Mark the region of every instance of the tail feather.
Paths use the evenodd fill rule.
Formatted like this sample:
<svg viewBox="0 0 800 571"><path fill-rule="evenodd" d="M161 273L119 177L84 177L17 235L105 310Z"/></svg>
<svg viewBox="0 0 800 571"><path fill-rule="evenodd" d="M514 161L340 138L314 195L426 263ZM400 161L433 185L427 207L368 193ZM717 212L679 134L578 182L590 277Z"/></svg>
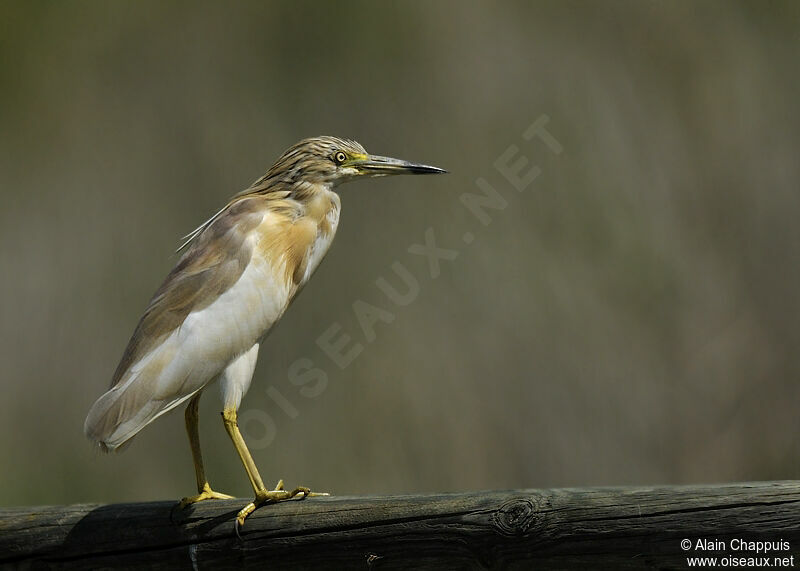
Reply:
<svg viewBox="0 0 800 571"><path fill-rule="evenodd" d="M88 413L84 427L84 432L89 439L99 444L100 448L106 452L113 451L131 438L151 420L156 409L160 408L158 402L137 402L137 391L128 391L117 386L108 391L97 400Z"/></svg>
<svg viewBox="0 0 800 571"><path fill-rule="evenodd" d="M88 439L96 443L105 452L116 451L147 425L163 414L178 406L191 397L194 393L167 401L154 399L145 391L129 390L133 386L121 387L117 385L99 398L91 408L85 421L84 432Z"/></svg>

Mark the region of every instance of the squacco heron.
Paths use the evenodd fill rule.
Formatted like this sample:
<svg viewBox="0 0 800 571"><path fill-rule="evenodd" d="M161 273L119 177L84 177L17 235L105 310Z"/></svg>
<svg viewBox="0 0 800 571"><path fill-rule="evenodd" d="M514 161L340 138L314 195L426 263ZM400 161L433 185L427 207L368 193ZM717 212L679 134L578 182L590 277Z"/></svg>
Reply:
<svg viewBox="0 0 800 571"><path fill-rule="evenodd" d="M221 391L223 423L244 466L256 497L236 515L237 526L262 504L315 495L305 486L286 491L281 480L273 491L266 488L237 424L237 410L251 383L260 344L313 274L332 243L339 222L340 200L334 189L341 183L359 178L401 174L430 174L447 172L435 167L369 154L355 141L325 136L302 140L286 151L265 175L230 200L227 205L185 238L182 256L148 304L114 374L110 389L93 404L85 423L85 434L104 451L115 451L160 416L188 401L185 420L196 473L197 495L182 499L183 507L201 500L231 498L212 489L205 475L198 433L198 403L204 388L217 381Z"/></svg>

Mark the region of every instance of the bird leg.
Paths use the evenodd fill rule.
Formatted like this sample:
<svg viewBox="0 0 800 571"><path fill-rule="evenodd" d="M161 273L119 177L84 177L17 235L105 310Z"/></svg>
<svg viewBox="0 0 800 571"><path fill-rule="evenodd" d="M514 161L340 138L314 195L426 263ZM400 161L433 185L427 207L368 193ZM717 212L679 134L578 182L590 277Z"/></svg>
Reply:
<svg viewBox="0 0 800 571"><path fill-rule="evenodd" d="M180 507L183 508L193 503L209 499L232 499L233 497L228 495L216 492L212 490L205 476L201 450L199 441L198 416L198 409L201 392L198 392L191 400L185 411L185 420L187 433L189 438L196 475L198 495L183 498L180 503Z"/></svg>
<svg viewBox="0 0 800 571"><path fill-rule="evenodd" d="M301 494L301 499L312 496L326 496L328 493L313 493L308 487L298 487L291 491L285 490L283 480L279 480L274 490L267 490L238 427L237 412L235 408L226 408L222 413L224 425L243 464L255 493L254 501L243 508L238 514L236 519L237 529L244 524L246 518L258 508L266 503L273 503L291 499Z"/></svg>

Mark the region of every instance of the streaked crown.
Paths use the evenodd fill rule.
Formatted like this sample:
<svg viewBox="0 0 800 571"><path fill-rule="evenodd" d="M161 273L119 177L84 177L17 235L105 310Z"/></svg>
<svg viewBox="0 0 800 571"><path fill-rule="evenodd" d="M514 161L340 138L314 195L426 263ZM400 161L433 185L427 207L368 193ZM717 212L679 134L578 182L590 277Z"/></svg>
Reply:
<svg viewBox="0 0 800 571"><path fill-rule="evenodd" d="M359 174L356 169L347 165L352 162L364 160L369 156L363 146L356 141L329 136L320 136L302 140L290 147L256 184L267 182L295 183L304 182L315 184L327 184L333 186Z"/></svg>

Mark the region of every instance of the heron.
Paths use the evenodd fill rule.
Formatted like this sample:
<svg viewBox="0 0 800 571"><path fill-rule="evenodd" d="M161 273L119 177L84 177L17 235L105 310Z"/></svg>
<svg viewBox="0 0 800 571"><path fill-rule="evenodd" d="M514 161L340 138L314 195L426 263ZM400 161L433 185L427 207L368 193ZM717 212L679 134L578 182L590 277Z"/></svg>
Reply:
<svg viewBox="0 0 800 571"><path fill-rule="evenodd" d="M236 414L251 383L260 345L313 274L330 247L337 230L342 202L336 191L339 184L361 178L403 174L438 174L445 169L367 153L362 145L352 140L328 136L303 139L285 151L268 171L187 236L178 251L181 256L147 306L112 377L111 387L92 405L84 425L85 435L105 452L116 451L157 418L186 402L185 423L193 459L198 494L182 499L181 507L211 499L233 499L212 489L205 474L198 430L198 404L204 389L216 382L221 392L223 424L244 467L256 497L236 515L237 530L251 513L264 504L318 495L305 486L285 490L282 479L273 489L267 489L239 428Z"/></svg>

